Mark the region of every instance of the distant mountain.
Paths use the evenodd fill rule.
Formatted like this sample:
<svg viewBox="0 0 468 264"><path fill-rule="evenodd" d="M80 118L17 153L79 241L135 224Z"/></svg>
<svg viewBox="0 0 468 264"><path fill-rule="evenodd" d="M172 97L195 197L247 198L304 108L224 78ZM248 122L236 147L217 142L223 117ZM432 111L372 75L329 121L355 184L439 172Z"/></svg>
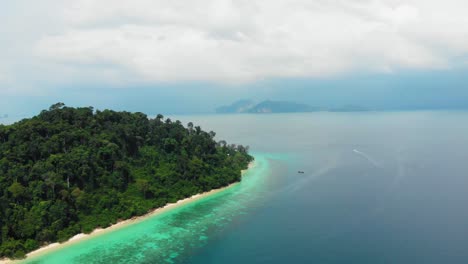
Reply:
<svg viewBox="0 0 468 264"><path fill-rule="evenodd" d="M371 110L361 106L351 105L346 105L341 107L327 108L319 107L315 107L305 104L287 101L276 101L266 100L259 103L256 103L251 100L239 100L230 105L218 107L216 110L217 113L283 113L306 112L326 111L333 112L352 112L369 111Z"/></svg>
<svg viewBox="0 0 468 264"><path fill-rule="evenodd" d="M255 103L251 100L240 100L235 102L230 105L218 107L216 110L217 113L244 113L248 112L248 110L255 106Z"/></svg>
<svg viewBox="0 0 468 264"><path fill-rule="evenodd" d="M1 115L0 113L0 119L4 118L8 118L8 114Z"/></svg>
<svg viewBox="0 0 468 264"><path fill-rule="evenodd" d="M317 111L320 109L307 105L293 102L283 101L271 101L267 100L255 105L246 112L251 113L280 113L303 112L308 112Z"/></svg>
<svg viewBox="0 0 468 264"><path fill-rule="evenodd" d="M230 105L218 107L216 110L217 113L280 113L303 112L309 112L321 110L318 108L303 104L293 102L283 101L273 101L267 100L259 103L255 103L251 100L239 100Z"/></svg>

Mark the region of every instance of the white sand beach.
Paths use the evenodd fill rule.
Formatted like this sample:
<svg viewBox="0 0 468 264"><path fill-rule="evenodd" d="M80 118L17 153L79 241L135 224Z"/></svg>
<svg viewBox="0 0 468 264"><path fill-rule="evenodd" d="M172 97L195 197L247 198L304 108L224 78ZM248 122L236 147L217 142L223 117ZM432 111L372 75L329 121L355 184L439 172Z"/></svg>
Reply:
<svg viewBox="0 0 468 264"><path fill-rule="evenodd" d="M92 238L98 235L113 231L115 230L146 219L147 218L178 207L200 199L214 194L222 191L235 185L240 182L236 182L225 187L194 195L190 197L180 200L175 203L169 203L162 207L156 209L144 215L121 221L117 223L106 228L98 228L94 230L89 234L80 233L74 236L67 241L62 243L53 243L42 247L36 250L31 252L26 255L27 258L43 254L66 247L75 243L88 239ZM10 264L18 262L22 260L13 260L5 258L6 259L0 259L0 264ZM243 176L247 171L255 166L255 162L251 162L247 170L241 171Z"/></svg>

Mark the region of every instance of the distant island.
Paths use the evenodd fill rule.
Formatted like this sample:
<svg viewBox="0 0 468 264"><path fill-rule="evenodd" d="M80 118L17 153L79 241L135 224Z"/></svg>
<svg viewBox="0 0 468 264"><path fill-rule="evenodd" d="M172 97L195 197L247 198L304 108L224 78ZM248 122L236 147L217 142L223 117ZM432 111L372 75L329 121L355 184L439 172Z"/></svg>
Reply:
<svg viewBox="0 0 468 264"><path fill-rule="evenodd" d="M229 105L218 107L216 110L217 113L245 113L249 111L251 109L257 105L251 100L239 100Z"/></svg>
<svg viewBox="0 0 468 264"><path fill-rule="evenodd" d="M8 114L5 114L1 115L0 113L0 119L4 118L8 118Z"/></svg>
<svg viewBox="0 0 468 264"><path fill-rule="evenodd" d="M240 100L228 105L219 107L216 109L216 113L286 113L309 112L325 111L334 112L349 112L368 111L370 110L362 106L348 105L340 107L332 107L328 108L324 107L316 107L305 104L287 101L277 101L267 100L257 103L251 100Z"/></svg>
<svg viewBox="0 0 468 264"><path fill-rule="evenodd" d="M214 141L215 133L204 131L190 122L186 127L179 122L165 119L161 114L150 120L144 113L117 112L112 110L96 111L91 107L74 108L58 103L36 116L7 126L0 124L0 234L0 257L22 258L27 253L49 243L65 241L79 233L89 233L99 227L104 228L122 220L145 214L149 211L194 195L226 186L241 180L241 170L246 169L253 158L248 153L248 147Z"/></svg>

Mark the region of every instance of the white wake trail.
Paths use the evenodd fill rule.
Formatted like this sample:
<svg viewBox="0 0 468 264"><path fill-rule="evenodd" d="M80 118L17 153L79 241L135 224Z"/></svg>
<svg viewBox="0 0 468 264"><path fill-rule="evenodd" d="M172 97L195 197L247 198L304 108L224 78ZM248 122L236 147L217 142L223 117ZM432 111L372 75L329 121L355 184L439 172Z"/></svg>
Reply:
<svg viewBox="0 0 468 264"><path fill-rule="evenodd" d="M376 167L380 167L379 164L365 153L360 151L356 149L353 149L353 153L354 152L359 155L360 155L370 162L371 163Z"/></svg>

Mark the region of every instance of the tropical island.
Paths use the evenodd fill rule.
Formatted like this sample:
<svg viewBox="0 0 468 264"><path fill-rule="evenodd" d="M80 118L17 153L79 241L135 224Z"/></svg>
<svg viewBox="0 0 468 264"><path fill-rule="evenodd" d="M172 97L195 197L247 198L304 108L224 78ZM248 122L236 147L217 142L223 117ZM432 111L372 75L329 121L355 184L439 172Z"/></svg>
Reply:
<svg viewBox="0 0 468 264"><path fill-rule="evenodd" d="M241 99L229 105L221 106L215 109L216 113L224 114L237 113L252 113L256 114L267 113L289 113L312 112L324 111L333 112L356 112L369 111L369 109L365 107L354 105L346 105L338 107L321 107L311 106L307 104L300 103L288 101L279 101L267 100L257 103L252 100Z"/></svg>
<svg viewBox="0 0 468 264"><path fill-rule="evenodd" d="M215 142L215 132L206 132L191 123L186 126L159 115L152 119L141 113L119 112L110 110L96 111L91 107L72 108L58 102L38 115L7 126L0 124L0 257L21 258L27 253L54 242L63 242L80 233L91 233L94 229L107 227L120 221L145 214L154 209L194 195L227 186L241 180L241 173L254 158L248 154L248 148L241 145L227 144L224 140Z"/></svg>

